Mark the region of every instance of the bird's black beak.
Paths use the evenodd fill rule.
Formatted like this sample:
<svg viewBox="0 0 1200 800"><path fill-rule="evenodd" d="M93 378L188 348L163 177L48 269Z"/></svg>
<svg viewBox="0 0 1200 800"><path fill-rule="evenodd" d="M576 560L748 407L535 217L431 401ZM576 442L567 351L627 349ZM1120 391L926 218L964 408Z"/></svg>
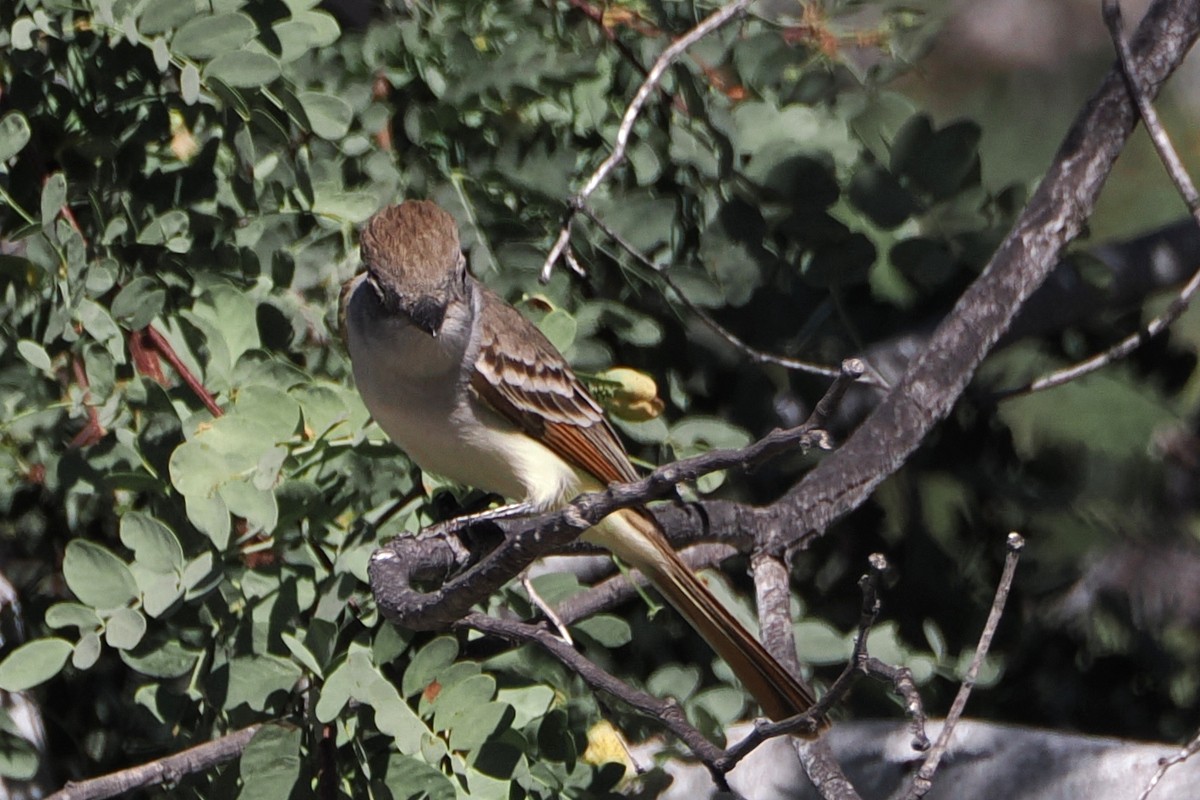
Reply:
<svg viewBox="0 0 1200 800"><path fill-rule="evenodd" d="M417 298L409 307L407 312L413 324L433 337L437 337L443 324L446 311L446 304L428 295Z"/></svg>

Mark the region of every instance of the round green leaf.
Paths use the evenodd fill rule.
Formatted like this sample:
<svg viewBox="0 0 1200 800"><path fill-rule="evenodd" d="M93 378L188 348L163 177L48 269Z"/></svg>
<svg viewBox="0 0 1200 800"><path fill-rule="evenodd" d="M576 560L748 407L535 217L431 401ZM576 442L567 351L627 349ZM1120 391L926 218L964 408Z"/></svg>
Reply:
<svg viewBox="0 0 1200 800"><path fill-rule="evenodd" d="M368 192L343 191L326 186L313 188L315 193L312 210L315 215L331 218L339 223L361 223L371 216L379 206L379 198Z"/></svg>
<svg viewBox="0 0 1200 800"><path fill-rule="evenodd" d="M287 800L299 778L301 763L299 756L302 730L297 727L272 724L263 726L248 743L239 761L239 768L242 780L242 787L238 797L259 800Z"/></svg>
<svg viewBox="0 0 1200 800"><path fill-rule="evenodd" d="M881 228L890 229L898 226L919 210L918 204L911 195L889 171L878 165L869 165L861 168L854 174L849 187L848 195L851 202Z"/></svg>
<svg viewBox="0 0 1200 800"><path fill-rule="evenodd" d="M63 602L50 607L45 613L45 622L48 627L56 629L68 627L76 627L83 631L91 631L99 629L102 623L101 619L92 608L77 603Z"/></svg>
<svg viewBox="0 0 1200 800"><path fill-rule="evenodd" d="M28 121L24 115L17 111L11 111L0 118L0 165L8 159L21 151L30 140L31 132Z"/></svg>
<svg viewBox="0 0 1200 800"><path fill-rule="evenodd" d="M147 245L163 245L169 240L178 236L186 236L189 228L189 218L185 212L177 209L172 209L154 219L138 233L137 243Z"/></svg>
<svg viewBox="0 0 1200 800"><path fill-rule="evenodd" d="M309 121L313 133L325 139L332 140L341 139L349 129L353 115L350 105L340 98L333 95L314 92L305 92L298 95L299 100Z"/></svg>
<svg viewBox="0 0 1200 800"><path fill-rule="evenodd" d="M194 0L151 0L145 6L138 18L138 30L144 36L151 36L168 32L174 30L196 16L196 5Z"/></svg>
<svg viewBox="0 0 1200 800"><path fill-rule="evenodd" d="M27 690L55 676L65 664L73 649L72 643L56 637L31 641L12 651L0 664L0 689L13 692Z"/></svg>
<svg viewBox="0 0 1200 800"><path fill-rule="evenodd" d="M269 83L280 75L280 65L277 59L263 52L243 51L239 50L224 53L214 58L204 69L204 79L217 79L234 88L257 88Z"/></svg>
<svg viewBox="0 0 1200 800"><path fill-rule="evenodd" d="M201 652L187 648L178 642L171 639L152 643L143 642L140 646L132 650L120 650L121 659L131 668L144 675L159 678L177 678L192 670Z"/></svg>
<svg viewBox="0 0 1200 800"><path fill-rule="evenodd" d="M128 650L137 646L145 634L147 626L146 619L139 610L128 608L121 608L107 620L105 628L105 639L109 645L120 650Z"/></svg>
<svg viewBox="0 0 1200 800"><path fill-rule="evenodd" d="M98 609L113 609L127 605L139 596L137 584L126 563L103 546L89 541L77 539L70 542L67 546L63 561L63 574L69 588L84 603Z"/></svg>
<svg viewBox="0 0 1200 800"><path fill-rule="evenodd" d="M541 756L547 759L566 763L568 770L573 769L577 754L577 750L569 721L565 712L560 709L552 709L543 719L538 728L537 739Z"/></svg>
<svg viewBox="0 0 1200 800"><path fill-rule="evenodd" d="M336 20L328 12L307 10L294 13L292 17L274 25L273 28L280 42L282 61L289 62L314 49L328 46L338 39L341 32Z"/></svg>
<svg viewBox="0 0 1200 800"><path fill-rule="evenodd" d="M250 16L237 12L194 17L177 31L171 43L171 49L175 54L186 58L203 60L238 51L256 35L257 28Z"/></svg>
<svg viewBox="0 0 1200 800"><path fill-rule="evenodd" d="M268 655L242 657L231 660L228 667L229 681L225 704L227 710L232 709L243 703L257 711L263 711L271 694L282 691L289 691L302 675L301 669L290 660Z"/></svg>
<svg viewBox="0 0 1200 800"><path fill-rule="evenodd" d="M150 515L135 511L129 511L122 517L120 525L120 538L123 544L134 551L136 561L141 565L153 571L163 573L174 573L182 570L185 562L182 548L174 533L164 524Z"/></svg>
<svg viewBox="0 0 1200 800"><path fill-rule="evenodd" d="M101 654L102 646L99 634L93 630L84 634L76 644L72 654L72 664L76 669L83 670L90 669L98 660Z"/></svg>
<svg viewBox="0 0 1200 800"><path fill-rule="evenodd" d="M52 367L51 359L45 349L40 345L30 340L21 340L17 342L17 351L26 362L37 369L44 372L49 372Z"/></svg>
<svg viewBox="0 0 1200 800"><path fill-rule="evenodd" d="M149 276L142 275L136 278L125 285L112 301L111 312L116 321L131 330L138 330L147 326L162 310L166 297L166 290L160 282ZM186 224L186 215L182 216Z"/></svg>
<svg viewBox="0 0 1200 800"><path fill-rule="evenodd" d="M615 648L628 644L632 637L630 625L618 616L601 614L581 620L572 627L581 631L600 644L609 648Z"/></svg>
<svg viewBox="0 0 1200 800"><path fill-rule="evenodd" d="M434 712L434 730L449 730L464 718L469 717L494 698L496 687L495 679L485 674L476 674L454 683L442 689L433 704Z"/></svg>
<svg viewBox="0 0 1200 800"><path fill-rule="evenodd" d="M456 639L450 636L439 636L424 646L413 658L404 674L401 691L404 696L410 696L422 691L435 679L442 670L453 662L458 653L458 644Z"/></svg>
<svg viewBox="0 0 1200 800"><path fill-rule="evenodd" d="M453 800L458 796L454 784L439 770L416 758L401 754L393 754L387 764L386 784L396 797L425 797L429 800Z"/></svg>

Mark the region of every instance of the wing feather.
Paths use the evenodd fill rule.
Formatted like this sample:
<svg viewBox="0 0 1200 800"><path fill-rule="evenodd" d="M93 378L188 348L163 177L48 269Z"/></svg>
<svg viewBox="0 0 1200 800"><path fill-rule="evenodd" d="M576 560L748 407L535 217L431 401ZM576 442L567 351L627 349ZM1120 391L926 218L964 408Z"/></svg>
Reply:
<svg viewBox="0 0 1200 800"><path fill-rule="evenodd" d="M471 380L472 388L490 405L521 430L540 441L566 461L606 483L634 481L638 476L617 436L598 405L558 351L535 326L486 288L480 286L483 336Z"/></svg>

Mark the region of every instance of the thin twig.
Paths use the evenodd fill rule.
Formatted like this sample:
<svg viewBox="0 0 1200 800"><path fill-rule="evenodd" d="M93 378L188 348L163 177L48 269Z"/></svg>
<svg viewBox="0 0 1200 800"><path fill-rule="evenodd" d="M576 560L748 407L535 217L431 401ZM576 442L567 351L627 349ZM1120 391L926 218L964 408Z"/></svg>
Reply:
<svg viewBox="0 0 1200 800"><path fill-rule="evenodd" d="M201 744L175 754L127 769L79 782L68 782L64 788L50 796L47 800L95 800L117 796L135 790L177 781L184 776L204 771L239 756L262 725L254 724L217 739Z"/></svg>
<svg viewBox="0 0 1200 800"><path fill-rule="evenodd" d="M543 627L516 621L498 619L480 612L470 612L455 627L468 627L483 633L493 635L518 644L535 643L579 676L591 687L619 699L643 714L659 721L689 747L698 758L710 767L716 780L723 783L723 777L711 767L722 759L724 752L706 738L688 722L679 704L672 700L664 700L634 688L594 664L549 630Z"/></svg>
<svg viewBox="0 0 1200 800"><path fill-rule="evenodd" d="M787 720L757 723L750 734L727 750L726 761L719 765L729 770L767 739L803 729L809 725L808 719L823 717L828 710L842 699L860 672L864 672L863 665L868 658L866 647L867 638L879 612L878 583L886 567L886 561L874 554L869 561L872 570L859 581L863 594L863 601L858 628L851 655L843 671L807 714Z"/></svg>
<svg viewBox="0 0 1200 800"><path fill-rule="evenodd" d="M751 359L754 363L779 365L787 369L830 377L836 377L841 373L838 369L815 363L769 353L754 347L723 326L703 308L690 299L666 269L657 265L596 214L590 206L583 204L578 209L595 224L616 244L645 268L658 276L688 310L722 339ZM886 384L871 369L869 377L859 380L864 384L886 388ZM864 366L864 376L868 372Z"/></svg>
<svg viewBox="0 0 1200 800"><path fill-rule="evenodd" d="M581 189L572 199L560 232L544 263L540 278L543 283L548 282L554 266L568 248L575 215L599 186L625 157L633 127L647 101L670 66L691 46L744 12L753 0L736 0L717 10L671 44L654 63L626 110L616 135L613 150L592 174Z"/></svg>
<svg viewBox="0 0 1200 800"><path fill-rule="evenodd" d="M1123 31L1122 13L1117 0L1105 0L1102 7L1104 20L1110 32L1129 91L1137 107L1148 134L1158 155L1196 222L1200 225L1200 194L1197 190L1156 113L1147 91L1133 63L1133 56ZM1198 269L1163 313L1153 319L1142 328L1104 351L1086 360L1043 376L1025 386L1000 393L999 399L1028 394L1065 384L1122 359L1172 325L1187 309L1193 296L1200 287L1200 269Z"/></svg>
<svg viewBox="0 0 1200 800"><path fill-rule="evenodd" d="M1144 789L1139 795L1137 800L1147 800L1151 794L1170 768L1189 759L1200 751L1200 731L1196 736L1176 754L1168 758L1160 759L1159 768L1151 778Z"/></svg>
<svg viewBox="0 0 1200 800"><path fill-rule="evenodd" d="M1124 35L1122 14L1118 0L1104 0L1102 7L1103 18L1113 40L1128 87L1157 153L1193 215L1200 209L1200 196L1192 182L1183 163L1165 131L1152 104L1149 94L1134 66L1134 59L1127 40Z"/></svg>
<svg viewBox="0 0 1200 800"><path fill-rule="evenodd" d="M1014 531L1008 535L1006 543L1007 549L1005 563L992 606L970 665L947 715L937 739L904 795L904 800L917 800L925 795L932 787L932 782L941 760L948 750L952 736L976 681L978 674L1000 621L1024 544L1024 538Z"/></svg>
<svg viewBox="0 0 1200 800"><path fill-rule="evenodd" d="M555 609L535 590L527 570L520 576L520 583L526 591L531 603L542 612L545 616L555 627L561 639L569 646L574 646L574 641L566 625Z"/></svg>

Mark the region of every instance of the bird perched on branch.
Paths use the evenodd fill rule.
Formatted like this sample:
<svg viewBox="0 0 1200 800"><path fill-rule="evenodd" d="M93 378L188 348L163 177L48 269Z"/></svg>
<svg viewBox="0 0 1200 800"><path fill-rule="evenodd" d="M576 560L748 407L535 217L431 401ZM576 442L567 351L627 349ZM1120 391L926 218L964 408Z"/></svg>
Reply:
<svg viewBox="0 0 1200 800"><path fill-rule="evenodd" d="M636 472L603 411L549 340L527 318L469 275L453 217L432 202L410 201L383 209L368 222L361 234L361 253L365 268L343 291L344 328L356 382L368 409L385 432L423 469L514 501L509 512L534 513L563 505L581 493L637 479ZM770 718L778 720L807 711L815 701L810 690L769 654L677 556L652 516L639 508L616 511L583 534L585 540L603 546L642 572L731 667Z"/></svg>

